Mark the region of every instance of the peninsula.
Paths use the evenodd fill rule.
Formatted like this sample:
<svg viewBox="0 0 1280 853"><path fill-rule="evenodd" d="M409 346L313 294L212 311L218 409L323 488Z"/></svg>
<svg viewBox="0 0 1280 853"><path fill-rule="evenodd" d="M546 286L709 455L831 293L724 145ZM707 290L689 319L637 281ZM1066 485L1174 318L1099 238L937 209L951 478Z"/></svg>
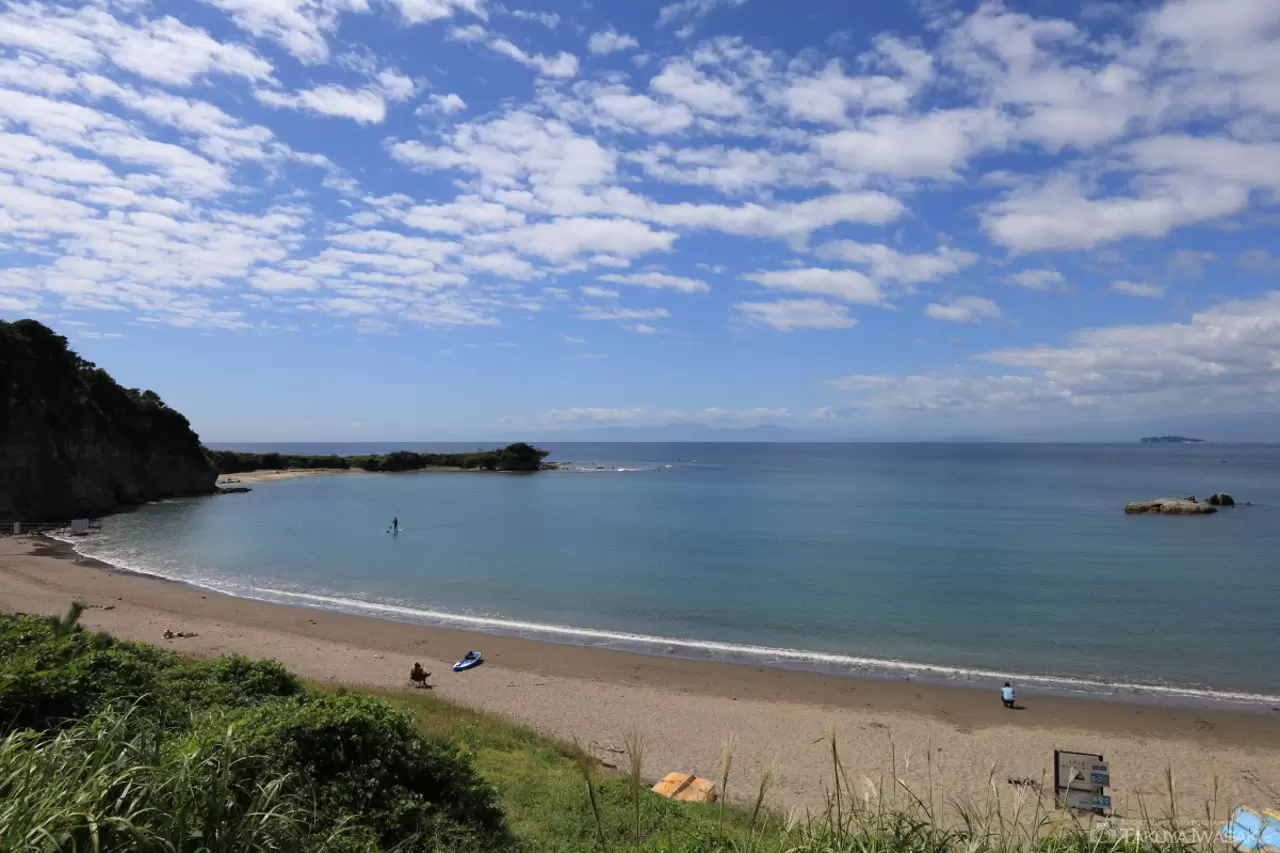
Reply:
<svg viewBox="0 0 1280 853"><path fill-rule="evenodd" d="M1169 443L1190 444L1207 443L1205 439L1187 437L1171 435L1165 435L1165 436L1147 437L1140 438L1140 443Z"/></svg>
<svg viewBox="0 0 1280 853"><path fill-rule="evenodd" d="M26 319L0 324L0 521L51 522L104 515L129 506L172 497L216 494L219 476L259 471L304 470L403 472L433 469L523 472L553 467L543 461L548 452L523 443L472 453L417 453L403 450L381 455L351 456L304 456L275 453L247 453L205 448L185 416L167 405L155 391L123 388L104 370L75 353L64 338L36 320Z"/></svg>

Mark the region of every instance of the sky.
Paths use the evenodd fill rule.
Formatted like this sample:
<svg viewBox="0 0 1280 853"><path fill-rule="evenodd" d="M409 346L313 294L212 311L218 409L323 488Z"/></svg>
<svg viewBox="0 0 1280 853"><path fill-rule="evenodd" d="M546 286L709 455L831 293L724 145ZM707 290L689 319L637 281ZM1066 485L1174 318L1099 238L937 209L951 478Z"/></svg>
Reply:
<svg viewBox="0 0 1280 853"><path fill-rule="evenodd" d="M1170 0L1166 2L865 2L861 0L198 0L95 0L67 3L0 2L0 318L37 317L126 385L155 389L209 440L422 440L676 422L732 427L777 424L838 434L901 427L916 434L1017 425L1135 420L1157 414L1280 410L1280 4L1272 0Z"/></svg>

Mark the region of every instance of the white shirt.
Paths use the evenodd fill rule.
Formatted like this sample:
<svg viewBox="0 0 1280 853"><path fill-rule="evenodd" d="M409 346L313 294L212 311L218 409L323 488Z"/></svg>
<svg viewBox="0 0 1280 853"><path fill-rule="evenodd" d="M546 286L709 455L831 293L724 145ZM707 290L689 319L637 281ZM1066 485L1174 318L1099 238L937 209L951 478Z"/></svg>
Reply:
<svg viewBox="0 0 1280 853"><path fill-rule="evenodd" d="M1014 692L1013 688L1009 686L1006 686L1001 688L1001 696L1004 701L1014 701Z"/></svg>

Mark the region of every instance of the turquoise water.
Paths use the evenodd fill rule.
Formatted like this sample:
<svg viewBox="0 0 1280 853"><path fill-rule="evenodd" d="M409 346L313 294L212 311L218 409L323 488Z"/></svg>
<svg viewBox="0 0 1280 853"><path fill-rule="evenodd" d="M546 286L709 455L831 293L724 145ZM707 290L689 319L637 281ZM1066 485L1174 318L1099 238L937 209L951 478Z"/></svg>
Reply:
<svg viewBox="0 0 1280 853"><path fill-rule="evenodd" d="M1280 577L1280 446L1148 445L552 444L553 457L586 468L528 476L443 473L315 477L256 484L250 494L163 502L103 520L103 530L78 543L84 553L130 568L264 599L693 657L723 657L835 671L900 673L983 681L1008 672L1045 687L1104 690L1123 684L1280 696ZM1127 500L1225 491L1256 504L1201 517L1125 516ZM377 452L372 445L274 446L274 450ZM385 532L393 515L404 529L395 537Z"/></svg>

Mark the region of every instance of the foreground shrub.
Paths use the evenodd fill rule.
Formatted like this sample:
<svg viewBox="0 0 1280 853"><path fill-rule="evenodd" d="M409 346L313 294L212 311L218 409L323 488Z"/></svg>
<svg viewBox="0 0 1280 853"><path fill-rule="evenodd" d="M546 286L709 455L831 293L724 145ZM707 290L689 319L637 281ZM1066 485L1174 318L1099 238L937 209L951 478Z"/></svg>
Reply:
<svg viewBox="0 0 1280 853"><path fill-rule="evenodd" d="M235 656L209 661L194 661L146 644L121 641L104 634L60 626L57 622L34 617L0 617L0 732L19 728L46 729L88 716L116 703L130 703L145 709L157 719L183 721L194 710L215 707L242 707L272 698L298 695L302 690L300 682L279 664L269 661L253 661Z"/></svg>
<svg viewBox="0 0 1280 853"><path fill-rule="evenodd" d="M287 776L291 790L313 802L321 822L349 814L358 825L366 827L383 847L400 850L493 849L509 842L504 816L497 805L494 792L450 744L425 737L414 726L411 718L380 700L358 695L308 696L271 703L246 711L237 727L247 749Z"/></svg>

